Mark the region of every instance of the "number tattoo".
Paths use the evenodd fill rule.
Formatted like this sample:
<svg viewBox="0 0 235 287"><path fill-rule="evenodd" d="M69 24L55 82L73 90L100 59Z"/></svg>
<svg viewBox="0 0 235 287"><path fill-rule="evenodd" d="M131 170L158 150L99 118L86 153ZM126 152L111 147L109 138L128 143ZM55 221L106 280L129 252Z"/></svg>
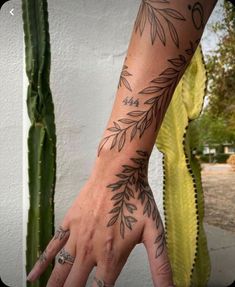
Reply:
<svg viewBox="0 0 235 287"><path fill-rule="evenodd" d="M140 110L132 111L127 113L128 117L119 119L113 122L113 125L107 129L111 134L103 138L100 143L98 149L98 157L105 144L107 144L109 140L112 140L110 150L117 146L119 152L122 150L126 142L128 129L130 132L130 143L138 134L140 139L145 132L152 124L155 119L155 131L157 131L160 125L166 110L169 104L174 91L182 73L185 69L195 50L195 48L198 44L199 40L196 40L194 44L191 40L190 43L190 47L185 50L186 54L191 57L187 60L185 56L181 54L176 58L169 59L168 62L172 65L166 69L156 78L150 81L150 85L138 93L141 95L152 96L144 102L147 108L146 110Z"/></svg>
<svg viewBox="0 0 235 287"><path fill-rule="evenodd" d="M137 107L139 106L139 99L134 100L134 99L132 96L129 100L129 97L126 97L122 102L125 104L123 105L127 105L132 106L133 105Z"/></svg>

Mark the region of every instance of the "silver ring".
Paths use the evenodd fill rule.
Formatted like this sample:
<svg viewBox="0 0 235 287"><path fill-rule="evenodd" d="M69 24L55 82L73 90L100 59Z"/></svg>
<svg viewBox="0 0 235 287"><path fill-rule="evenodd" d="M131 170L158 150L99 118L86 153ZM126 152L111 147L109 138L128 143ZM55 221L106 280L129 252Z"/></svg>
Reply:
<svg viewBox="0 0 235 287"><path fill-rule="evenodd" d="M95 278L97 277L95 276L94 275L94 279L98 286L99 287L114 287L114 285L109 284L105 284L103 280Z"/></svg>
<svg viewBox="0 0 235 287"><path fill-rule="evenodd" d="M59 253L58 262L60 264L62 264L67 263L72 265L74 263L75 257L71 255L66 251L65 250L63 247Z"/></svg>

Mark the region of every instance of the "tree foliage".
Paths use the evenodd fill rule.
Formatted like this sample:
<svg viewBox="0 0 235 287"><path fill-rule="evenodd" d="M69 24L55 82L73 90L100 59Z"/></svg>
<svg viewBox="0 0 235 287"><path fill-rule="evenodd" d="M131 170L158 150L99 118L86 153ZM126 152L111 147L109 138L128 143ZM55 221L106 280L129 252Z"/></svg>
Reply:
<svg viewBox="0 0 235 287"><path fill-rule="evenodd" d="M235 141L235 134L229 129L223 116L214 117L209 111L205 111L202 116L198 119L193 124L191 128L191 133L193 134L194 144L196 149L200 151L204 150L203 149L203 147L206 143L210 148L215 148L220 149L221 153L223 149L221 151L221 146L226 143L234 143Z"/></svg>
<svg viewBox="0 0 235 287"><path fill-rule="evenodd" d="M206 59L206 64L208 72L208 96L209 102L206 111L203 115L205 119L200 122L204 125L206 121L208 124L209 134L215 134L214 141L222 139L229 142L235 142L235 7L227 1L223 2L223 8L224 18L223 22L219 21L213 25L213 31L220 35L219 42L216 48ZM217 127L219 132L221 130L220 137L216 131ZM215 123L210 123L211 120Z"/></svg>

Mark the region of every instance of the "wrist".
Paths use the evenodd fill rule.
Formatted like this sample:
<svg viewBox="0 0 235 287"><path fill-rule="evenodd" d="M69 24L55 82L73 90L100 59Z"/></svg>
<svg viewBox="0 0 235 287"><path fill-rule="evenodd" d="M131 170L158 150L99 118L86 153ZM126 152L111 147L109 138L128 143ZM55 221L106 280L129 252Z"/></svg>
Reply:
<svg viewBox="0 0 235 287"><path fill-rule="evenodd" d="M101 155L97 156L93 165L91 175L91 179L98 180L102 178L106 178L110 179L123 172L124 169L128 175L127 169L125 170L124 166L129 166L130 169L141 170L142 174L148 177L148 166L149 162L150 152L142 148L136 147L136 149L127 146L122 152L118 152L114 150L104 149Z"/></svg>

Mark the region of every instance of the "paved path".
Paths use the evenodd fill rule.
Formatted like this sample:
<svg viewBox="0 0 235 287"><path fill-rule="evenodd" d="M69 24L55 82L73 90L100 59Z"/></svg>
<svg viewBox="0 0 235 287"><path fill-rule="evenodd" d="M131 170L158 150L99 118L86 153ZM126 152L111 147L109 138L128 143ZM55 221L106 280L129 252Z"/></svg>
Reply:
<svg viewBox="0 0 235 287"><path fill-rule="evenodd" d="M208 247L211 261L211 276L207 287L225 287L231 285L235 280L235 233L227 231L217 227L206 224L204 224L207 236Z"/></svg>
<svg viewBox="0 0 235 287"><path fill-rule="evenodd" d="M229 165L223 164L207 164L202 166L202 180L204 192L205 206L205 228L207 235L208 245L211 261L212 270L211 271L211 275L208 287L227 287L235 281L235 172L232 171Z"/></svg>
<svg viewBox="0 0 235 287"><path fill-rule="evenodd" d="M235 232L235 172L232 171L229 165L214 164L216 165L204 165L202 173L202 181L204 190L205 208L205 222L206 222L212 225L218 226L226 230L230 231Z"/></svg>

